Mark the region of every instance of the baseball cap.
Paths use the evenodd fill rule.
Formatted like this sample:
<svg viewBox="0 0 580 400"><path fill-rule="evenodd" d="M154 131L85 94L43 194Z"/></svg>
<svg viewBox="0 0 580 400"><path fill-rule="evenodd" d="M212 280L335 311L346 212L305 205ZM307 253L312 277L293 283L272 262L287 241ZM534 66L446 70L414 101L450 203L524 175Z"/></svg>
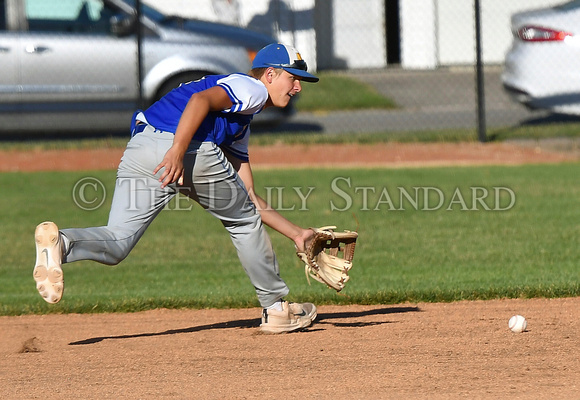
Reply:
<svg viewBox="0 0 580 400"><path fill-rule="evenodd" d="M281 68L293 75L300 77L307 82L318 82L319 78L307 72L307 66L305 62L298 51L292 47L277 43L273 43L262 48L256 55L253 61L252 68L264 68L266 67Z"/></svg>

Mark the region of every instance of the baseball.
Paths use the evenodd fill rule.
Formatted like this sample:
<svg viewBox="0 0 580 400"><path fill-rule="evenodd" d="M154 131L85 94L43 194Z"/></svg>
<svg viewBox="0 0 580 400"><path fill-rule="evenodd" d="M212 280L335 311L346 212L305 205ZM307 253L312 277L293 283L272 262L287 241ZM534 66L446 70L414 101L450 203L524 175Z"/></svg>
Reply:
<svg viewBox="0 0 580 400"><path fill-rule="evenodd" d="M508 326L509 326L509 329L516 333L520 333L525 331L527 327L527 321L523 316L519 315L515 315L510 318Z"/></svg>

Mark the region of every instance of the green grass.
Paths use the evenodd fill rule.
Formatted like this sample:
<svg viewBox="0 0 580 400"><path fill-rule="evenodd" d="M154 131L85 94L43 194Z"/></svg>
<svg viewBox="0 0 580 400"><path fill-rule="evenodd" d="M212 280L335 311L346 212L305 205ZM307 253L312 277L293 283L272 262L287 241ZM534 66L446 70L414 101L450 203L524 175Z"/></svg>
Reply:
<svg viewBox="0 0 580 400"><path fill-rule="evenodd" d="M320 112L361 109L378 108L387 110L397 108L394 101L383 96L369 85L352 78L335 73L319 73L321 80L316 84L305 84L305 88L296 104L299 111ZM471 129L452 129L417 131L389 131L365 133L333 134L307 131L254 134L252 138L252 145L269 145L275 143L304 144L331 143L337 144L344 143L423 142L477 142L477 132L475 126ZM108 148L124 148L129 136L106 136L79 139L66 136L61 139L43 139L39 137L32 137L22 140L0 140L0 150L17 150L21 151ZM487 130L488 141L504 141L514 139L528 139L537 140L555 138L580 138L580 123L570 122L537 125L493 128Z"/></svg>
<svg viewBox="0 0 580 400"><path fill-rule="evenodd" d="M324 111L366 109L372 108L375 109L390 109L398 107L394 101L385 97L379 93L371 86L352 78L331 73L319 73L320 81L315 84L303 84L303 90L299 96L299 100L296 104L297 110L302 111Z"/></svg>
<svg viewBox="0 0 580 400"><path fill-rule="evenodd" d="M439 143L444 142L459 143L478 142L477 130L473 129L453 129L418 131L394 131L382 132L337 134L314 132L281 132L266 135L254 134L251 138L251 145L269 145L277 143L286 144L332 144L355 143L365 144L382 143ZM488 142L502 142L512 140L539 140L561 138L568 138L574 140L580 139L580 123L573 123L558 123L542 125L496 128L488 128L487 133Z"/></svg>
<svg viewBox="0 0 580 400"><path fill-rule="evenodd" d="M570 122L562 122L543 125L538 125L498 128L490 129L488 132L488 137L490 141L502 141L512 139L537 139L564 138L576 138L580 137L580 123Z"/></svg>
<svg viewBox="0 0 580 400"><path fill-rule="evenodd" d="M335 134L313 132L303 132L257 133L251 136L251 144L257 146L263 146L275 144L331 144L356 143L364 144L383 143L400 143L477 142L477 133L475 129L448 129L446 130L422 131L388 132ZM47 140L35 139L19 141L0 141L0 150L11 151L29 151L44 150L77 149L125 148L129 137L101 137L103 138L79 139L64 138L59 140ZM503 128L493 128L488 130L488 138L490 142L500 142L510 140L538 140L558 138L570 138L576 141L580 136L580 123L561 123L544 125Z"/></svg>
<svg viewBox="0 0 580 400"><path fill-rule="evenodd" d="M31 137L24 138L23 140L0 140L0 150L7 151L33 151L56 150L102 149L125 148L129 139L129 135L120 137L110 136L104 136L97 138L71 138L67 136L57 139L46 139Z"/></svg>
<svg viewBox="0 0 580 400"><path fill-rule="evenodd" d="M351 280L341 296L315 281L308 285L301 265L290 242L276 233L271 234L284 278L291 288L290 300L312 301L318 304L384 304L512 297L555 297L580 295L580 228L579 185L580 163L555 165L416 169L295 170L255 171L258 190L263 196L279 192L265 187L282 187L284 197L272 196L271 201L285 216L303 226L337 225L346 229L358 228L360 238ZM34 258L33 229L42 220L55 220L61 228L97 226L106 222L115 172L100 172L52 173L0 173L0 219L0 253L2 257L0 268L0 316L37 313L98 312L123 312L159 308L252 307L258 305L253 288L240 265L234 249L220 223L195 205L190 211L164 210L128 258L115 268L87 261L65 265L66 290L63 302L49 306L37 294L31 274ZM83 211L75 206L71 192L75 182L86 176L96 177L106 184L108 195L106 205L95 211ZM473 208L471 186L492 189L499 186L511 189L517 198L514 208L496 212L494 195L485 199L488 210L461 210ZM445 202L440 210L426 211L421 196L416 208L406 199L401 206L399 192L414 194L414 187L429 187L431 195L441 191ZM308 198L304 209L293 187L301 188L305 194L310 186L316 188ZM500 191L500 208L509 205L510 198ZM432 209L439 198L430 196L428 204Z"/></svg>

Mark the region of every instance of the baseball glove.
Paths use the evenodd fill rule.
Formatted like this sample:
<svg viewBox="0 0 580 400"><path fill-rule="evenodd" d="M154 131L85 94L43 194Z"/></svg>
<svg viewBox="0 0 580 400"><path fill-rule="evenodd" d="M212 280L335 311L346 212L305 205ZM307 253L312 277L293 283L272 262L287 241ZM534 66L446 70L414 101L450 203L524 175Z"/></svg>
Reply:
<svg viewBox="0 0 580 400"><path fill-rule="evenodd" d="M304 252L297 251L297 255L305 264L305 271L308 281L310 282L309 276L335 290L339 292L343 289L346 283L349 279L349 271L352 267L352 261L354 254L356 241L358 236L357 232L346 231L342 232L334 232L335 226L328 226L319 228L311 228L315 233L314 237Z"/></svg>

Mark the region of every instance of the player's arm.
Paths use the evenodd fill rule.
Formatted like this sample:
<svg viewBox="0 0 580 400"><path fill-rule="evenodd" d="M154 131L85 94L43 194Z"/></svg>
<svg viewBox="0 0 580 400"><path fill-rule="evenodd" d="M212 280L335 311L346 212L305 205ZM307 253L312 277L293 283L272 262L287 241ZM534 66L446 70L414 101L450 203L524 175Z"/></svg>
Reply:
<svg viewBox="0 0 580 400"><path fill-rule="evenodd" d="M192 95L182 114L176 130L172 147L168 150L161 163L157 166L153 172L155 174L164 167L165 169L160 178L163 187L180 179L183 173L183 159L189 145L195 133L210 111L218 111L230 108L232 107L232 102L226 91L218 85Z"/></svg>
<svg viewBox="0 0 580 400"><path fill-rule="evenodd" d="M282 216L279 212L274 209L261 197L255 193L253 175L251 168L250 163L245 161L235 160L231 157L229 157L238 171L240 177L244 183L252 201L256 206L260 213L262 221L268 226L294 241L298 250L303 251L305 246L305 242L313 236L314 232L309 229L305 229L293 223Z"/></svg>

